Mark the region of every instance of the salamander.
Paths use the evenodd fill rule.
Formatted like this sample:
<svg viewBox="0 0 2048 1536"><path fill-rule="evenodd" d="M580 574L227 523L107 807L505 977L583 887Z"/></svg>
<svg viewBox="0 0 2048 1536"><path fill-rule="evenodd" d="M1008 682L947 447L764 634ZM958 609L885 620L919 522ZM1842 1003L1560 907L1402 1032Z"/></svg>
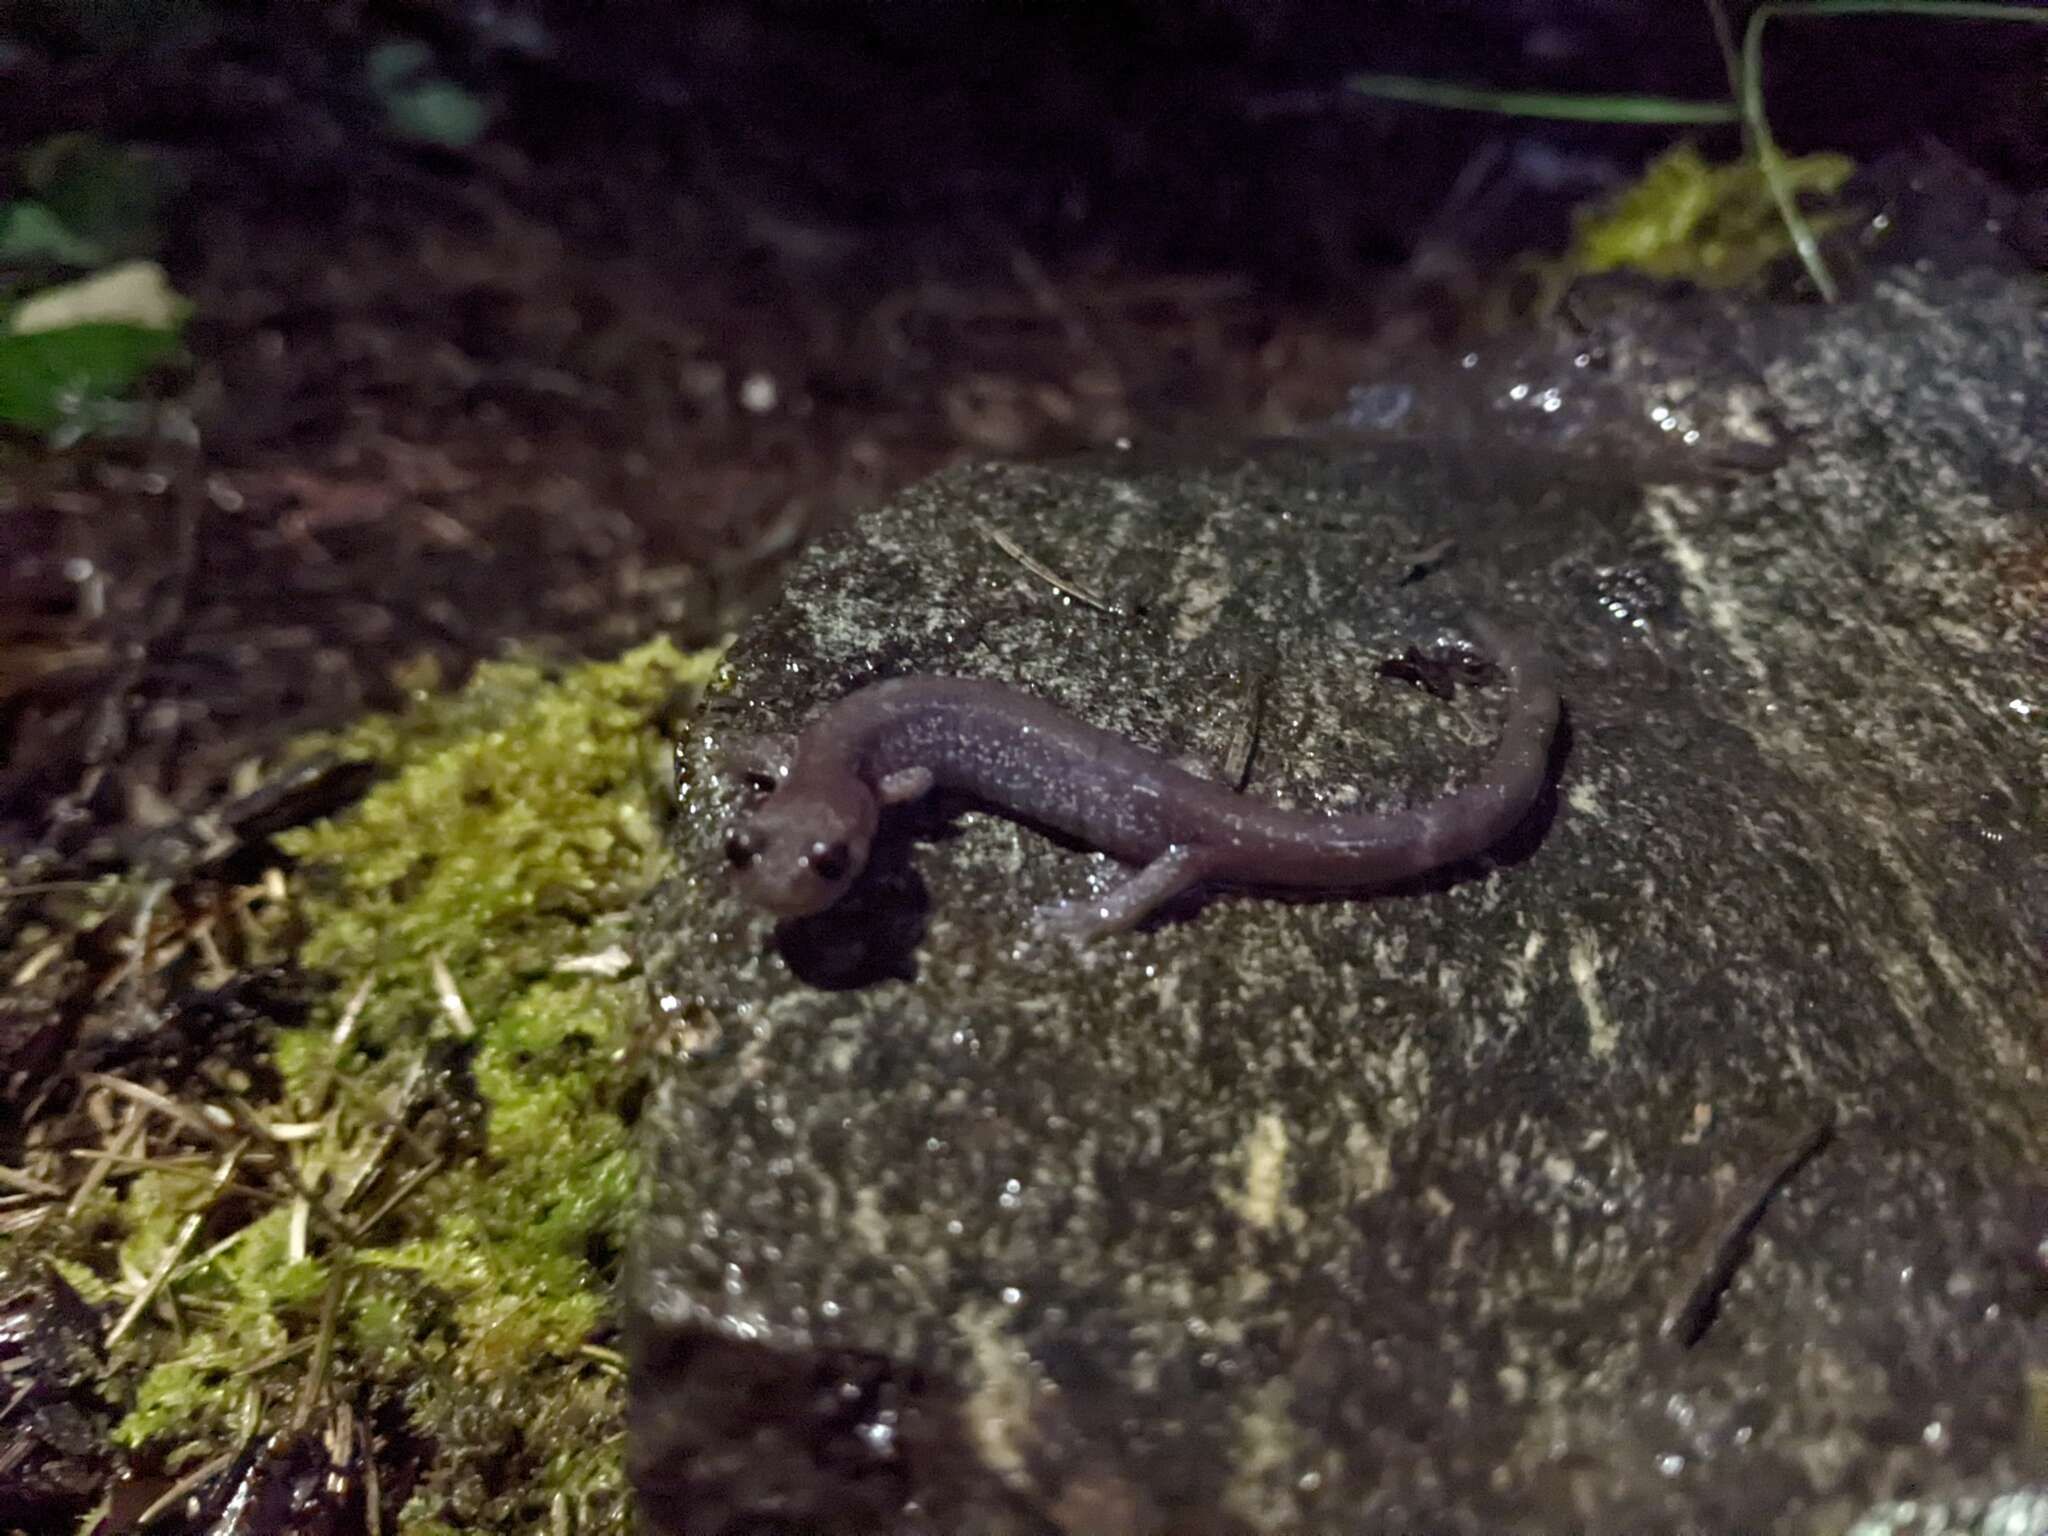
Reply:
<svg viewBox="0 0 2048 1536"><path fill-rule="evenodd" d="M922 675L890 679L862 688L824 710L796 739L794 751L767 772L769 792L730 832L724 850L744 897L782 918L814 914L834 904L861 872L884 808L905 804L941 787L964 792L994 810L1067 835L1135 867L1135 873L1100 895L1041 912L1042 926L1084 939L1129 929L1202 883L1337 894L1369 892L1478 855L1522 821L1544 786L1561 704L1548 662L1527 639L1474 616L1468 626L1505 675L1510 691L1504 727L1489 766L1475 782L1420 807L1376 813L1329 813L1276 808L1184 770L1156 751L1074 717L1039 697L988 680Z"/></svg>

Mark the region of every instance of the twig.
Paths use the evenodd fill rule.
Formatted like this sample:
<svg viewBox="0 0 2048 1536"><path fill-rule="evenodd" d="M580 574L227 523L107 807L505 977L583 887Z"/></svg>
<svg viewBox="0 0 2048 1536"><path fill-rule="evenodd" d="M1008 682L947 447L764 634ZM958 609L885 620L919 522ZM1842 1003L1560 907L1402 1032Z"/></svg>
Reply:
<svg viewBox="0 0 2048 1536"><path fill-rule="evenodd" d="M330 1271L315 1340L314 1357L302 1381L300 1396L291 1421L293 1431L303 1430L309 1421L318 1395L324 1386L338 1325L339 1309L350 1283L350 1276L341 1264L336 1264Z"/></svg>
<svg viewBox="0 0 2048 1536"><path fill-rule="evenodd" d="M20 1387L4 1407L0 1407L0 1426L4 1424L37 1387L38 1383L34 1376L30 1376Z"/></svg>
<svg viewBox="0 0 2048 1536"><path fill-rule="evenodd" d="M274 1368L293 1359L313 1348L316 1340L309 1338L299 1338L263 1357L237 1369L233 1374L239 1377L250 1377Z"/></svg>
<svg viewBox="0 0 2048 1536"><path fill-rule="evenodd" d="M243 1240L256 1228L245 1224L194 1257L182 1263L172 1277L174 1284L211 1262ZM274 1207L282 1203L282 1198L274 1190L253 1188L237 1183L225 1187L223 1193L236 1193ZM305 1256L302 1250L292 1256L294 1261Z"/></svg>
<svg viewBox="0 0 2048 1536"><path fill-rule="evenodd" d="M1707 1249L1694 1281L1663 1319L1659 1334L1687 1349L1702 1340L1718 1314L1719 1304L1748 1251L1750 1241L1774 1197L1833 1138L1833 1122L1824 1119L1811 1126L1761 1174Z"/></svg>
<svg viewBox="0 0 2048 1536"><path fill-rule="evenodd" d="M337 1209L345 1213L374 1181L394 1145L401 1139L421 1158L430 1161L438 1156L436 1149L419 1137L404 1121L405 1110L426 1070L423 1059L415 1056L408 1067L405 1077L399 1085L396 1099L397 1113L386 1114L373 1102L366 1103L361 1092L337 1076L336 1085L381 1122L376 1144L337 1201Z"/></svg>
<svg viewBox="0 0 2048 1536"><path fill-rule="evenodd" d="M170 880L158 879L149 882L142 891L129 927L127 952L119 963L94 989L94 999L104 999L117 991L139 985L142 978L150 972L149 962L153 954L150 933L157 905L171 886Z"/></svg>
<svg viewBox="0 0 2048 1536"><path fill-rule="evenodd" d="M111 1141L92 1154L94 1160L73 1192L67 1206L67 1217L74 1220L81 1214L86 1203L104 1181L113 1164L114 1159L128 1156L146 1132L149 1117L146 1110L132 1107L127 1118Z"/></svg>
<svg viewBox="0 0 2048 1536"><path fill-rule="evenodd" d="M80 1080L86 1085L103 1087L171 1119L217 1147L226 1145L228 1140L225 1131L212 1123L202 1114L196 1113L152 1089L125 1079L98 1073L85 1073Z"/></svg>
<svg viewBox="0 0 2048 1536"><path fill-rule="evenodd" d="M1129 617L1126 609L1077 582L1064 577L1030 555L1008 535L985 520L975 518L976 529L1000 550L1029 572L1065 595L1091 608L1119 618Z"/></svg>
<svg viewBox="0 0 2048 1536"><path fill-rule="evenodd" d="M377 1469L377 1458L369 1437L368 1425L358 1419L353 1426L364 1476L364 1509L366 1536L381 1536L381 1495Z"/></svg>
<svg viewBox="0 0 2048 1536"><path fill-rule="evenodd" d="M413 1169L401 1180L390 1196L362 1221L359 1230L367 1235L420 1185L442 1168L445 1160L437 1156L429 1162Z"/></svg>
<svg viewBox="0 0 2048 1536"><path fill-rule="evenodd" d="M1238 793L1243 793L1250 783L1254 761L1261 742L1268 695L1272 679L1270 673L1261 670L1253 679L1232 736L1231 744L1224 761L1224 777Z"/></svg>
<svg viewBox="0 0 2048 1536"><path fill-rule="evenodd" d="M121 1171L150 1172L169 1178L204 1183L214 1176L211 1165L192 1158L169 1158L146 1156L125 1156L74 1149L70 1155L82 1158L105 1158L112 1168ZM266 1205L283 1205L284 1197L274 1189L237 1180L223 1186L219 1193L238 1195Z"/></svg>
<svg viewBox="0 0 2048 1536"><path fill-rule="evenodd" d="M0 886L0 902L25 897L71 891L90 890L100 883L94 880L76 879L59 879Z"/></svg>
<svg viewBox="0 0 2048 1536"><path fill-rule="evenodd" d="M72 947L69 938L56 938L36 949L24 960L11 979L11 984L15 986L25 986L44 971L54 961L62 957Z"/></svg>
<svg viewBox="0 0 2048 1536"><path fill-rule="evenodd" d="M52 1199L61 1198L64 1192L61 1188L4 1165L0 1165L0 1184L14 1189L24 1194Z"/></svg>
<svg viewBox="0 0 2048 1536"><path fill-rule="evenodd" d="M236 1453L230 1450L208 1461L175 1483L147 1507L135 1521L135 1529L145 1529L235 1460Z"/></svg>

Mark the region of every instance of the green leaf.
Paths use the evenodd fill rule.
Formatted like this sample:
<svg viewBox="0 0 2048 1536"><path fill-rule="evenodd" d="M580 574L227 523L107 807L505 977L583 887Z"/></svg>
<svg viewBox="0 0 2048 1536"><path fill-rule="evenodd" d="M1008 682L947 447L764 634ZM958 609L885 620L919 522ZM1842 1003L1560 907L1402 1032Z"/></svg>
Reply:
<svg viewBox="0 0 2048 1536"><path fill-rule="evenodd" d="M107 259L103 247L74 233L46 204L30 201L19 201L0 206L0 263L48 263L78 267L98 266Z"/></svg>
<svg viewBox="0 0 2048 1536"><path fill-rule="evenodd" d="M370 51L365 62L365 73L372 90L381 97L387 96L411 81L428 68L432 61L432 50L416 38L383 43Z"/></svg>
<svg viewBox="0 0 2048 1536"><path fill-rule="evenodd" d="M170 332L127 324L95 323L24 334L0 334L0 422L35 431L53 430L78 414L126 392L154 366L178 351L178 338Z"/></svg>
<svg viewBox="0 0 2048 1536"><path fill-rule="evenodd" d="M22 179L50 215L74 237L96 248L98 257L80 265L149 254L157 247L157 217L175 182L170 170L160 161L84 134L65 134L41 142L21 157Z"/></svg>
<svg viewBox="0 0 2048 1536"><path fill-rule="evenodd" d="M414 142L459 149L475 143L488 125L489 111L475 95L452 82L436 78L415 86L396 91L386 97L386 123L392 135Z"/></svg>
<svg viewBox="0 0 2048 1536"><path fill-rule="evenodd" d="M409 39L385 43L370 51L365 62L365 77L372 92L384 105L386 130L399 139L449 148L466 148L479 139L489 124L489 109L477 95L431 69L434 54L424 42Z"/></svg>

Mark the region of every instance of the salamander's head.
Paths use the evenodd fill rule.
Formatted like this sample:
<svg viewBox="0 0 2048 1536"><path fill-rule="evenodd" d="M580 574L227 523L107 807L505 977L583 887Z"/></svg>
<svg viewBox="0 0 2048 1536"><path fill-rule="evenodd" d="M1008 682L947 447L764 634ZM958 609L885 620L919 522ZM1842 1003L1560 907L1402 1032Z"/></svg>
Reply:
<svg viewBox="0 0 2048 1536"><path fill-rule="evenodd" d="M787 780L735 826L725 842L725 854L744 897L780 917L801 917L824 910L840 898L865 866L878 817L875 797L865 784L850 776L823 784L796 779Z"/></svg>

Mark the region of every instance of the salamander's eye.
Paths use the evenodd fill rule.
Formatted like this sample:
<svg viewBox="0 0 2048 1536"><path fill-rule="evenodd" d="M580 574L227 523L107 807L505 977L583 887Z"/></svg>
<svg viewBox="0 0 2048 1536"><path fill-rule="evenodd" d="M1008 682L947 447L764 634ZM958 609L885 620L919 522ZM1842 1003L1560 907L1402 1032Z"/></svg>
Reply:
<svg viewBox="0 0 2048 1536"><path fill-rule="evenodd" d="M846 876L850 867L850 854L845 842L815 843L809 851L808 862L813 872L822 879L829 882L836 882Z"/></svg>
<svg viewBox="0 0 2048 1536"><path fill-rule="evenodd" d="M735 830L726 840L724 847L725 857L735 870L747 868L758 855L758 849L748 833Z"/></svg>

